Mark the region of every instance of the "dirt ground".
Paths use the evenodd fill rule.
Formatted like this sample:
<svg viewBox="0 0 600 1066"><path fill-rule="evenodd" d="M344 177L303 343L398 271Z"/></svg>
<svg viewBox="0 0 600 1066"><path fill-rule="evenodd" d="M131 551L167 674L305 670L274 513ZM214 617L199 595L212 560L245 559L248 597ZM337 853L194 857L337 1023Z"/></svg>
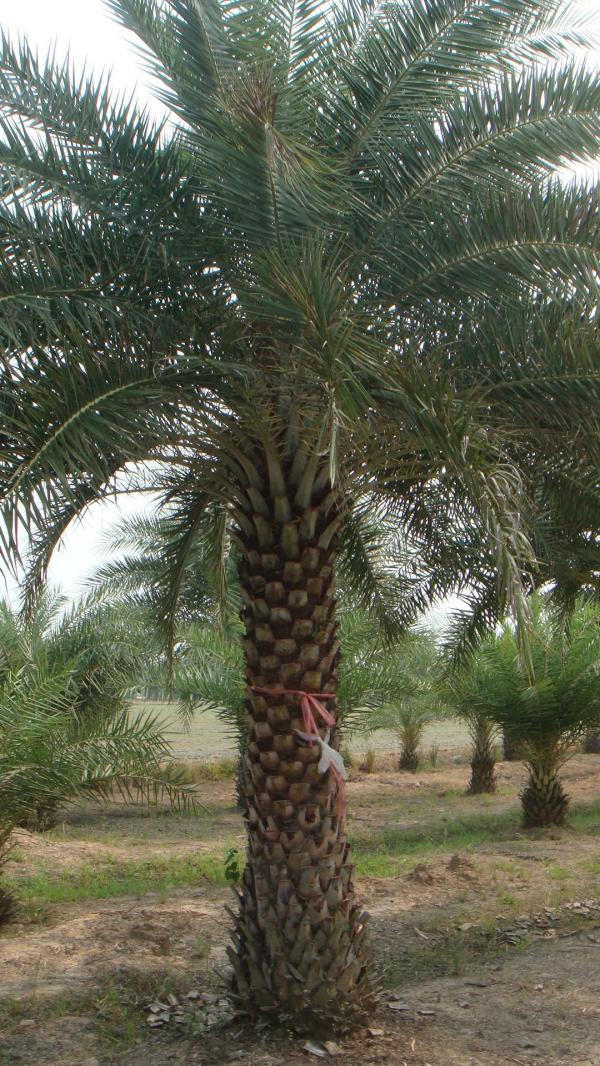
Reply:
<svg viewBox="0 0 600 1066"><path fill-rule="evenodd" d="M195 814L91 807L72 809L49 835L20 834L8 875L26 900L20 918L0 932L0 1065L87 1066L244 1063L248 1066L298 1066L336 1057L350 1066L375 1063L405 1066L499 1066L558 1063L600 1066L600 756L576 756L564 770L565 783L573 798L573 827L562 832L525 833L518 828L518 792L524 781L519 764L500 764L498 794L480 799L463 795L469 771L459 753L448 754L437 770L410 775L397 773L390 758L381 760L376 774L355 773L349 785L350 833L355 845L358 890L370 913L371 939L382 987L370 1028L331 1045L255 1028L244 1018L233 1017L223 996L230 890L218 874L228 847L243 847L243 835L229 780L200 785L202 806ZM164 890L141 872L199 857L214 860L216 872ZM107 894L123 863L130 863L133 891ZM67 886L62 900L56 886ZM147 1018L163 1017L151 1027Z"/></svg>

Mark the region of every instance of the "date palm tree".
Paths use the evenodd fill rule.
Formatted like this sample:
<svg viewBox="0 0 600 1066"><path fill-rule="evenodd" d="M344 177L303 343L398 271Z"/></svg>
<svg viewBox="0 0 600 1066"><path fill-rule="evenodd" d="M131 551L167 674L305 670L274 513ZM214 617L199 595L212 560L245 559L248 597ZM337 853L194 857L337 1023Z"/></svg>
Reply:
<svg viewBox="0 0 600 1066"><path fill-rule="evenodd" d="M109 797L116 789L129 798L171 797L174 802L184 801L191 790L184 785L184 776L168 764L169 748L159 724L151 715L130 716L127 693L141 673L149 654L148 628L129 613L104 608L87 599L68 608L63 596L47 594L39 598L32 616L26 620L0 600L0 824L23 824L42 831L52 825L57 809L75 796Z"/></svg>
<svg viewBox="0 0 600 1066"><path fill-rule="evenodd" d="M443 687L449 704L460 719L466 724L471 740L471 773L467 790L469 794L493 793L496 789L496 754L495 747L499 732L498 725L491 715L489 702L490 692L489 665L486 658L475 653L460 664L445 680Z"/></svg>
<svg viewBox="0 0 600 1066"><path fill-rule="evenodd" d="M559 776L559 770L573 752L575 743L600 722L600 614L597 606L584 602L575 609L565 627L539 596L534 598L529 640L531 654L529 668L519 655L519 641L514 625L506 623L501 633L490 635L465 665L454 682L462 706L472 715L477 713L517 738L520 755L528 768L529 780L521 796L524 826L528 828L565 824L569 801Z"/></svg>
<svg viewBox="0 0 600 1066"><path fill-rule="evenodd" d="M389 729L395 733L400 749L398 769L416 773L419 766L421 742L427 723L442 716L447 711L439 693L439 676L440 654L435 635L423 627L405 635L404 641L388 649L386 659L386 697L381 708L373 718L375 728Z"/></svg>
<svg viewBox="0 0 600 1066"><path fill-rule="evenodd" d="M45 595L39 598L33 615L26 621L0 601L0 871L9 853L11 834L17 825L42 831L52 825L58 808L76 798L110 799L117 790L128 801L153 801L166 796L171 802L184 804L190 800L192 791L184 777L169 761L169 749L160 724L151 715L130 715L126 698L127 690L135 681L148 650L147 630L134 632L131 616L107 611L88 602L67 610L63 598ZM0 925L11 917L15 908L9 891L0 884Z"/></svg>
<svg viewBox="0 0 600 1066"><path fill-rule="evenodd" d="M380 509L427 543L434 498L437 552L456 522L472 526L493 547L502 599L523 608L523 576L534 561L522 520L531 457L572 488L597 461L599 395L593 317L599 262L597 191L553 179L554 169L594 155L600 136L600 89L596 75L569 58L569 48L587 42L585 26L562 0L403 0L375 5L369 0L249 0L234 6L215 0L110 0L111 9L137 40L167 115L163 124L53 58L41 63L28 45L4 42L0 68L0 328L2 340L0 463L4 556L15 559L24 533L32 536L30 592L67 524L96 498L132 487L157 491L170 509L171 533L159 610L167 640L172 643L181 584L199 540L211 546L218 573L230 540L236 544L245 630L243 641L249 736L247 763L248 854L231 952L236 994L255 1008L300 1024L357 1018L370 993L364 914L356 901L339 785L333 771L320 772L322 742L307 746L299 736L334 719L339 653L335 585L338 545L348 546L367 606L381 608L381 588L363 568L366 520ZM529 324L554 309L560 326L549 350ZM409 581L410 593L395 620L406 621L425 591ZM324 694L311 722L304 694ZM426 589L438 593L446 581L442 565ZM573 434L585 413L585 442Z"/></svg>

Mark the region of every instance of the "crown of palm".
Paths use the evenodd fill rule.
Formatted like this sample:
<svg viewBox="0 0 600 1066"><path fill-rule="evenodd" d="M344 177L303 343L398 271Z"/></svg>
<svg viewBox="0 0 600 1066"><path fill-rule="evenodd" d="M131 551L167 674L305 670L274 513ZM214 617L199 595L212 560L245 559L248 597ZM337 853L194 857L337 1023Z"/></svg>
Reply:
<svg viewBox="0 0 600 1066"><path fill-rule="evenodd" d="M530 546L520 527L529 488L523 468L577 495L597 456L598 360L593 317L600 254L596 189L556 183L554 168L593 155L600 137L600 87L597 76L564 56L585 40L586 30L557 0L416 0L406 3L255 2L232 6L213 0L111 0L115 15L135 34L169 116L157 127L134 104L116 101L106 86L75 78L68 64L40 63L27 46L4 41L0 71L0 163L2 170L0 293L4 349L0 473L5 522L3 552L15 555L19 525L38 530L34 545L39 571L68 521L130 464L148 462L149 477L180 517L173 553L173 593L207 520L236 518L236 484L256 478L255 453L275 465L300 447L330 457L329 476L357 501L378 496L414 536L455 523L476 522L496 546L508 595L518 587ZM567 464L560 459L585 409L586 443Z"/></svg>

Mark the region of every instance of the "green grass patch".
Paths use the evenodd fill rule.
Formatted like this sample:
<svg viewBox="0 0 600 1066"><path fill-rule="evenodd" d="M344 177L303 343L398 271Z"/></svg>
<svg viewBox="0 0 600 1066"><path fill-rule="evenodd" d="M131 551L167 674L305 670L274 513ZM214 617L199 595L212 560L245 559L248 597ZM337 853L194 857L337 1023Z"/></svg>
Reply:
<svg viewBox="0 0 600 1066"><path fill-rule="evenodd" d="M564 881L570 879L572 872L564 867L558 866L548 868L548 873L550 878L555 881Z"/></svg>
<svg viewBox="0 0 600 1066"><path fill-rule="evenodd" d="M427 826L394 830L384 829L378 841L373 844L373 836L355 836L352 840L357 869L360 874L377 878L394 877L406 865L406 861L440 851L469 850L479 844L514 837L519 828L519 810L515 809L498 813L481 813L465 816L439 824L433 823Z"/></svg>
<svg viewBox="0 0 600 1066"><path fill-rule="evenodd" d="M381 975L382 984L389 989L415 981L421 981L432 977L461 976L475 972L480 968L505 952L506 948L498 943L496 928L492 925L488 928L472 929L465 933L452 930L428 944L421 943L413 949L401 950L396 954L386 953L386 963Z"/></svg>
<svg viewBox="0 0 600 1066"><path fill-rule="evenodd" d="M93 995L88 992L79 995L73 992L68 992L52 997L46 997L42 998L34 994L22 996L17 999L4 999L0 1005L0 1035L8 1033L18 1028L21 1021L26 1018L33 1018L37 1021L41 1021L42 1014L45 1021L51 1021L68 1013L75 1013L90 1006L94 1001Z"/></svg>
<svg viewBox="0 0 600 1066"><path fill-rule="evenodd" d="M235 777L238 763L237 759L228 757L216 760L206 761L197 761L189 760L176 762L178 768L184 771L187 781L191 784L229 780Z"/></svg>
<svg viewBox="0 0 600 1066"><path fill-rule="evenodd" d="M174 888L183 887L205 880L214 885L221 886L227 884L224 867L224 855L205 854L184 856L175 856L163 859L156 858L140 861L104 861L100 863L82 865L72 870L49 870L21 878L7 878L17 897L27 907L34 905L104 899L129 895L140 897L152 892L165 895Z"/></svg>
<svg viewBox="0 0 600 1066"><path fill-rule="evenodd" d="M600 832L600 799L587 804L582 804L575 807L570 810L567 815L570 826L579 832L586 833Z"/></svg>
<svg viewBox="0 0 600 1066"><path fill-rule="evenodd" d="M404 870L410 861L414 861L436 852L470 850L484 844L513 839L518 836L527 840L543 839L543 830L524 832L521 827L521 810L519 806L503 811L486 811L462 815L454 819L412 828L384 829L375 842L372 835L350 834L358 873L364 876L384 879L396 876ZM576 832L584 834L600 829L600 800L573 809L570 818L570 825ZM565 875L557 874L556 880Z"/></svg>
<svg viewBox="0 0 600 1066"><path fill-rule="evenodd" d="M92 810L72 821L65 820L44 835L46 839L57 841L77 841L97 843L125 850L132 845L156 844L175 844L188 841L209 843L215 839L215 823L221 823L233 813L231 832L235 832L237 824L241 833L243 829L242 820L235 808L232 801L231 807L203 805L192 811L130 809L124 812L114 810L109 812Z"/></svg>
<svg viewBox="0 0 600 1066"><path fill-rule="evenodd" d="M104 859L96 863L87 863L70 870L42 868L37 874L22 876L15 870L6 880L24 906L25 913L45 915L45 905L126 896L141 897L149 893L167 894L172 889L191 885L203 880L215 886L225 886L227 882L224 865L226 849L240 843L233 838L221 841L218 851L135 860ZM357 869L359 875L382 879L398 876L413 864L435 853L475 849L479 846L519 837L528 840L543 839L543 834L524 833L520 828L520 807L515 807L504 812L483 811L412 828L384 829L378 836L350 833ZM588 833L600 828L600 801L573 809L570 822L577 833ZM557 868L550 873L553 880L559 881L568 876L568 872Z"/></svg>

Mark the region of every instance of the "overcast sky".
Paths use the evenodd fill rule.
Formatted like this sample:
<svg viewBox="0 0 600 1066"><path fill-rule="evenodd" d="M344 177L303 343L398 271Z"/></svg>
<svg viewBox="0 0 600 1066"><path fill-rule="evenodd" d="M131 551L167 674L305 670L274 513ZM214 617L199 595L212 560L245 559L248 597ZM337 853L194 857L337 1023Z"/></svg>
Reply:
<svg viewBox="0 0 600 1066"><path fill-rule="evenodd" d="M144 89L145 76L136 59L131 40L107 12L103 0L0 0L0 26L12 36L25 35L43 56L52 46L60 56L69 51L76 64L86 64L99 73L110 70L115 88L136 93L147 103L148 97ZM70 594L80 591L84 577L97 566L104 553L104 535L123 509L123 503L92 507L82 522L75 524L67 533L63 547L55 554L50 573L51 580ZM594 17L594 29L600 41L600 0L580 0ZM600 64L599 50L595 46L590 52L590 58ZM139 499L127 503L127 510L140 509ZM4 591L0 581L0 597Z"/></svg>

